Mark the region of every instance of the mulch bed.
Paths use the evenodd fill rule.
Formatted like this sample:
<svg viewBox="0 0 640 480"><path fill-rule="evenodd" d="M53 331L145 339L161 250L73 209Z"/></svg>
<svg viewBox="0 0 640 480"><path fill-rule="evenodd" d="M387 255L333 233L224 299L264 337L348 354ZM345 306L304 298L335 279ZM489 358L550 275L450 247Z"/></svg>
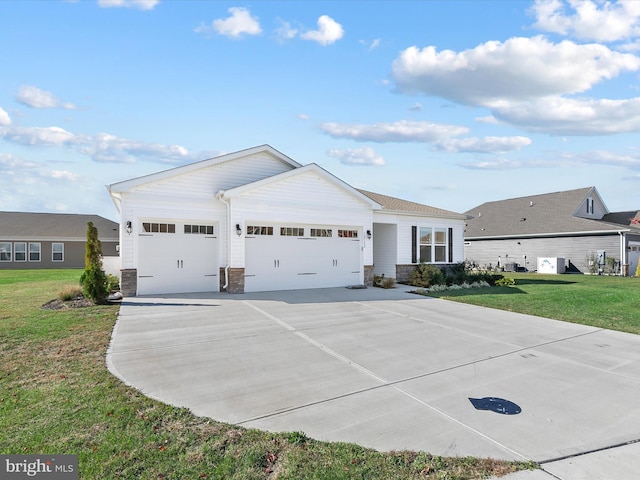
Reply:
<svg viewBox="0 0 640 480"><path fill-rule="evenodd" d="M65 301L57 299L50 301L41 306L41 309L48 310L59 310L71 308L80 308L92 306L95 304L92 301L81 296L75 298L71 300Z"/></svg>

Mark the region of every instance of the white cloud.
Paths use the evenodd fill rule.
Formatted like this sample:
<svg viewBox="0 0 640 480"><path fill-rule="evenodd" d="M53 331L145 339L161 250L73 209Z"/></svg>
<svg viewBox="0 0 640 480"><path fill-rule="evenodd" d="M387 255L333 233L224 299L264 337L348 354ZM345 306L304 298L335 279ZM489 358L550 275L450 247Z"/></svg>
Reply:
<svg viewBox="0 0 640 480"><path fill-rule="evenodd" d="M342 26L330 17L326 15L323 15L317 20L318 30L312 31L308 31L300 35L302 39L314 41L324 46L332 44L343 37L344 33Z"/></svg>
<svg viewBox="0 0 640 480"><path fill-rule="evenodd" d="M52 92L43 90L34 86L21 86L18 91L15 97L18 102L33 108L53 108L74 109L78 108L72 103L65 103L56 98Z"/></svg>
<svg viewBox="0 0 640 480"><path fill-rule="evenodd" d="M8 126L12 124L11 119L9 115L5 110L0 107L0 126Z"/></svg>
<svg viewBox="0 0 640 480"><path fill-rule="evenodd" d="M236 39L241 38L246 35L258 35L262 33L259 21L257 17L253 17L248 9L240 7L232 7L227 10L231 15L224 19L219 19L213 20L211 26L201 25L195 29L195 33L214 33Z"/></svg>
<svg viewBox="0 0 640 480"><path fill-rule="evenodd" d="M391 123L365 124L341 124L329 122L321 124L319 128L325 133L335 138L347 138L358 141L382 142L433 142L448 137L468 133L468 128L459 126L439 124L421 121L408 121L404 120Z"/></svg>
<svg viewBox="0 0 640 480"><path fill-rule="evenodd" d="M419 112L423 110L423 108L422 104L418 103L414 103L409 109L410 111L415 112Z"/></svg>
<svg viewBox="0 0 640 480"><path fill-rule="evenodd" d="M473 153L505 153L519 150L523 147L532 144L531 139L522 136L506 137L501 137L489 136L482 138L464 138L460 139L454 138L447 139L436 143L433 149L439 151Z"/></svg>
<svg viewBox="0 0 640 480"><path fill-rule="evenodd" d="M159 0L98 0L98 5L103 8L136 8L142 10L152 10L159 2Z"/></svg>
<svg viewBox="0 0 640 480"><path fill-rule="evenodd" d="M501 120L518 126L527 130L562 135L602 135L629 132L640 132L640 97L619 100L599 99L578 99L554 96L537 99L533 101L520 103L506 103L502 106L493 109L494 116Z"/></svg>
<svg viewBox="0 0 640 480"><path fill-rule="evenodd" d="M38 167L39 165L38 163L25 161L19 157L12 154L4 153L0 153L0 164L3 168L2 173L4 175L11 171L11 172L15 169L32 169Z"/></svg>
<svg viewBox="0 0 640 480"><path fill-rule="evenodd" d="M280 26L275 30L278 41L283 42L292 39L296 37L299 31L298 29L292 27L290 23L280 19L278 19Z"/></svg>
<svg viewBox="0 0 640 480"><path fill-rule="evenodd" d="M421 93L445 98L463 104L491 107L499 106L507 100L520 101L545 96L580 93L588 90L601 81L613 78L625 71L636 71L640 69L640 58L633 55L616 52L602 45L593 44L581 45L566 41L556 44L541 36L530 38L516 37L503 42L490 41L468 50L457 52L450 50L437 51L433 45L422 49L413 46L403 51L393 63L392 75L399 91L409 93Z"/></svg>
<svg viewBox="0 0 640 480"><path fill-rule="evenodd" d="M89 157L96 162L117 163L132 163L142 160L173 164L182 164L214 157L219 152L189 152L185 147L178 145L168 145L132 140L118 137L105 133L99 133L94 135L76 134L67 131L59 127L17 127L5 126L0 129L0 137L6 141L28 146L39 147L61 147Z"/></svg>
<svg viewBox="0 0 640 480"><path fill-rule="evenodd" d="M331 149L327 151L327 154L332 157L339 159L341 163L348 165L369 166L367 165L382 166L385 164L384 158L377 154L373 148L367 147L362 148L348 149Z"/></svg>
<svg viewBox="0 0 640 480"><path fill-rule="evenodd" d="M64 146L75 139L75 135L59 127L26 127L16 126L14 127L6 127L0 130L0 138L11 142L29 146Z"/></svg>
<svg viewBox="0 0 640 480"><path fill-rule="evenodd" d="M563 1L559 0L536 0L530 11L536 16L535 27L545 31L565 35L569 35L582 40L593 40L603 42L612 42L629 39L640 35L640 4L637 0L612 2L608 1L576 0Z"/></svg>
<svg viewBox="0 0 640 480"><path fill-rule="evenodd" d="M68 171L52 170L46 170L40 172L40 176L46 178L50 178L56 180L62 180L74 182L78 181L80 179L80 175Z"/></svg>

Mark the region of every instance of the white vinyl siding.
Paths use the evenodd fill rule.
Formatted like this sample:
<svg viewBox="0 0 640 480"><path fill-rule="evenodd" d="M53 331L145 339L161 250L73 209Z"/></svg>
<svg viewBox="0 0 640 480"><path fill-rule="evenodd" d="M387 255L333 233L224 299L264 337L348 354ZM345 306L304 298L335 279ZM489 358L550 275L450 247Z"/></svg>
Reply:
<svg viewBox="0 0 640 480"><path fill-rule="evenodd" d="M162 180L133 188L138 193L151 193L155 195L162 195L182 197L203 197L211 199L216 192L252 182L290 170L292 167L269 154L265 152L209 166L205 166L200 170L191 171Z"/></svg>

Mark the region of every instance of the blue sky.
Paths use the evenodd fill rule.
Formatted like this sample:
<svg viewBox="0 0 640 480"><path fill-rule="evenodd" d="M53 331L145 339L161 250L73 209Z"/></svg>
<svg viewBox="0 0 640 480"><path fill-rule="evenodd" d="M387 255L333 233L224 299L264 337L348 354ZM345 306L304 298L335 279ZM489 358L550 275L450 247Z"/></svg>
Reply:
<svg viewBox="0 0 640 480"><path fill-rule="evenodd" d="M136 0L26 1L3 0L0 11L0 210L49 212L94 213L113 219L117 216L104 185L267 143L302 164L316 163L353 186L460 212L487 201L596 185L610 211L640 209L640 2L566 1L252 1L245 2Z"/></svg>

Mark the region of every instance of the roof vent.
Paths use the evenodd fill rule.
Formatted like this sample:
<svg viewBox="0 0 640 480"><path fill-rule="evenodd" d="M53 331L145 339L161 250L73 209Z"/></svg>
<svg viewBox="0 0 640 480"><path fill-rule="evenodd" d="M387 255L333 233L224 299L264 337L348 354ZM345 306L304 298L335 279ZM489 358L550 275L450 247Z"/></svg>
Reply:
<svg viewBox="0 0 640 480"><path fill-rule="evenodd" d="M523 217L519 220L522 221L526 221L526 219L527 218Z"/></svg>
<svg viewBox="0 0 640 480"><path fill-rule="evenodd" d="M534 206L534 202L532 201L531 200L529 205L530 207Z"/></svg>

